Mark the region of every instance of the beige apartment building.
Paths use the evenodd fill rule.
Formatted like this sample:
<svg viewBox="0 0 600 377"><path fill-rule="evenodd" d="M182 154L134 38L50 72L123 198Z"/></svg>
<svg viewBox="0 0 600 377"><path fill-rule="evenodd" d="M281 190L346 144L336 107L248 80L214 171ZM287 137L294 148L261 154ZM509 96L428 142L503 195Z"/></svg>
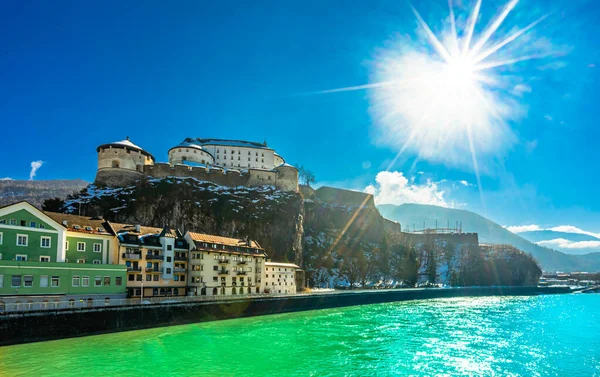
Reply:
<svg viewBox="0 0 600 377"><path fill-rule="evenodd" d="M265 258L266 254L260 245L255 241L188 232L184 236L190 247L190 280L188 284L189 295L234 295L264 293L263 286Z"/></svg>

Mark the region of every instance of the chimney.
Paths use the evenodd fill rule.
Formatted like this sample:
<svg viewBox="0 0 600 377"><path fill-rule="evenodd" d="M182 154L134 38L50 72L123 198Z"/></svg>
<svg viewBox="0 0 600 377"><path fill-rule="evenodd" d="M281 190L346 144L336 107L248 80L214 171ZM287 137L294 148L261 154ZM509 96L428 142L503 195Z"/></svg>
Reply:
<svg viewBox="0 0 600 377"><path fill-rule="evenodd" d="M62 223L63 226L68 227L68 223L67 220L63 220Z"/></svg>
<svg viewBox="0 0 600 377"><path fill-rule="evenodd" d="M138 233L142 232L141 231L141 226L140 224L136 224L135 227L135 231Z"/></svg>

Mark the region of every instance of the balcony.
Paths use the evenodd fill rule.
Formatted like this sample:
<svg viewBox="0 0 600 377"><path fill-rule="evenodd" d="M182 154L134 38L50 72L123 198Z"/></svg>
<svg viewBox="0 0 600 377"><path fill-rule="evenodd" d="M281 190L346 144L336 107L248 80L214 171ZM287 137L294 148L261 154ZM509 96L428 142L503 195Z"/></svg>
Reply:
<svg viewBox="0 0 600 377"><path fill-rule="evenodd" d="M141 254L133 253L123 253L122 256L123 259L140 260L141 258Z"/></svg>
<svg viewBox="0 0 600 377"><path fill-rule="evenodd" d="M174 273L180 273L184 272L182 273L186 272L186 269L185 268L175 268L173 269Z"/></svg>
<svg viewBox="0 0 600 377"><path fill-rule="evenodd" d="M127 272L136 272L138 273L142 271L142 268L140 267L127 267Z"/></svg>
<svg viewBox="0 0 600 377"><path fill-rule="evenodd" d="M150 267L145 269L146 273L161 273L163 272L163 268L156 268Z"/></svg>
<svg viewBox="0 0 600 377"><path fill-rule="evenodd" d="M229 274L229 270L222 269L218 271L218 274L221 275L227 275Z"/></svg>
<svg viewBox="0 0 600 377"><path fill-rule="evenodd" d="M240 260L239 262L238 260L238 265L246 265L247 263L248 262L244 260Z"/></svg>
<svg viewBox="0 0 600 377"><path fill-rule="evenodd" d="M148 254L146 256L146 260L164 260L164 255L160 255Z"/></svg>
<svg viewBox="0 0 600 377"><path fill-rule="evenodd" d="M248 273L245 271L239 271L238 269L237 274L238 275L245 275Z"/></svg>
<svg viewBox="0 0 600 377"><path fill-rule="evenodd" d="M176 261L187 261L187 257L183 256L175 256L174 259Z"/></svg>
<svg viewBox="0 0 600 377"><path fill-rule="evenodd" d="M230 262L229 259L219 259L218 262L220 264L228 264Z"/></svg>

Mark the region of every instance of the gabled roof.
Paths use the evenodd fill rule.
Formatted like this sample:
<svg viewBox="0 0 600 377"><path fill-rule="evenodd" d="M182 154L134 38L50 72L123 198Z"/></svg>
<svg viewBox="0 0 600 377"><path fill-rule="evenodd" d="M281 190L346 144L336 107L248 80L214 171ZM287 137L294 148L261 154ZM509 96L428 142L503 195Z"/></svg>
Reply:
<svg viewBox="0 0 600 377"><path fill-rule="evenodd" d="M44 213L70 231L91 234L102 234L106 235L111 233L110 229L107 229L106 221L101 218L82 216L71 214L44 211Z"/></svg>
<svg viewBox="0 0 600 377"><path fill-rule="evenodd" d="M170 229L167 225L165 225L162 230L159 236L162 237L174 238L178 238L178 234L174 231Z"/></svg>
<svg viewBox="0 0 600 377"><path fill-rule="evenodd" d="M188 233L194 242L200 242L213 243L222 245L244 247L252 248L257 249L263 249L256 241L250 240L247 241L243 239L232 238L220 236L212 235L190 232Z"/></svg>
<svg viewBox="0 0 600 377"><path fill-rule="evenodd" d="M46 222L56 230L62 231L64 228L62 225L42 211L37 208L30 203L26 201L20 201L15 203L1 207L0 208L0 216L15 212L23 209L31 213L35 216L41 219Z"/></svg>

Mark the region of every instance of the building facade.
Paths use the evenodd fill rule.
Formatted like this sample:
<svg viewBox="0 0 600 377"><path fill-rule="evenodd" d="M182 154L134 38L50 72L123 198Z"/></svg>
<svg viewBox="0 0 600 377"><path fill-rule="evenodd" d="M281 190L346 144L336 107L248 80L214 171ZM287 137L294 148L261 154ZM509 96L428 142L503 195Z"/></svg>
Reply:
<svg viewBox="0 0 600 377"><path fill-rule="evenodd" d="M157 163L151 154L133 143L128 139L100 145L97 149L98 157L98 168L95 181L96 185L115 186L123 186L145 177L161 178L169 176L188 177L211 181L219 185L232 186L254 186L271 185L285 191L298 191L298 169L286 163L284 159L264 143L236 140L188 138L168 151L169 159L168 163Z"/></svg>
<svg viewBox="0 0 600 377"><path fill-rule="evenodd" d="M282 294L296 294L297 292L296 273L299 268L296 264L288 263L274 262L268 261L265 265L264 289L265 293Z"/></svg>
<svg viewBox="0 0 600 377"><path fill-rule="evenodd" d="M186 295L188 268L189 245L183 235L177 230L172 230L168 227L160 228L114 223L109 223L117 236L119 247L117 263L124 264L127 268L127 288L129 297L150 297L182 296Z"/></svg>
<svg viewBox="0 0 600 377"><path fill-rule="evenodd" d="M40 305L45 302L65 302L80 300L88 302L125 297L125 267L110 265L109 255L114 246L114 237L98 223L96 229L82 223L85 218L81 218L82 227L69 227L69 223L61 223L52 218L58 214L43 212L26 202L21 202L0 208L0 309L11 304Z"/></svg>
<svg viewBox="0 0 600 377"><path fill-rule="evenodd" d="M188 232L185 236L190 246L190 275L189 290L191 295L211 296L222 295L231 295L264 293L263 285L265 252L256 241L247 240Z"/></svg>

